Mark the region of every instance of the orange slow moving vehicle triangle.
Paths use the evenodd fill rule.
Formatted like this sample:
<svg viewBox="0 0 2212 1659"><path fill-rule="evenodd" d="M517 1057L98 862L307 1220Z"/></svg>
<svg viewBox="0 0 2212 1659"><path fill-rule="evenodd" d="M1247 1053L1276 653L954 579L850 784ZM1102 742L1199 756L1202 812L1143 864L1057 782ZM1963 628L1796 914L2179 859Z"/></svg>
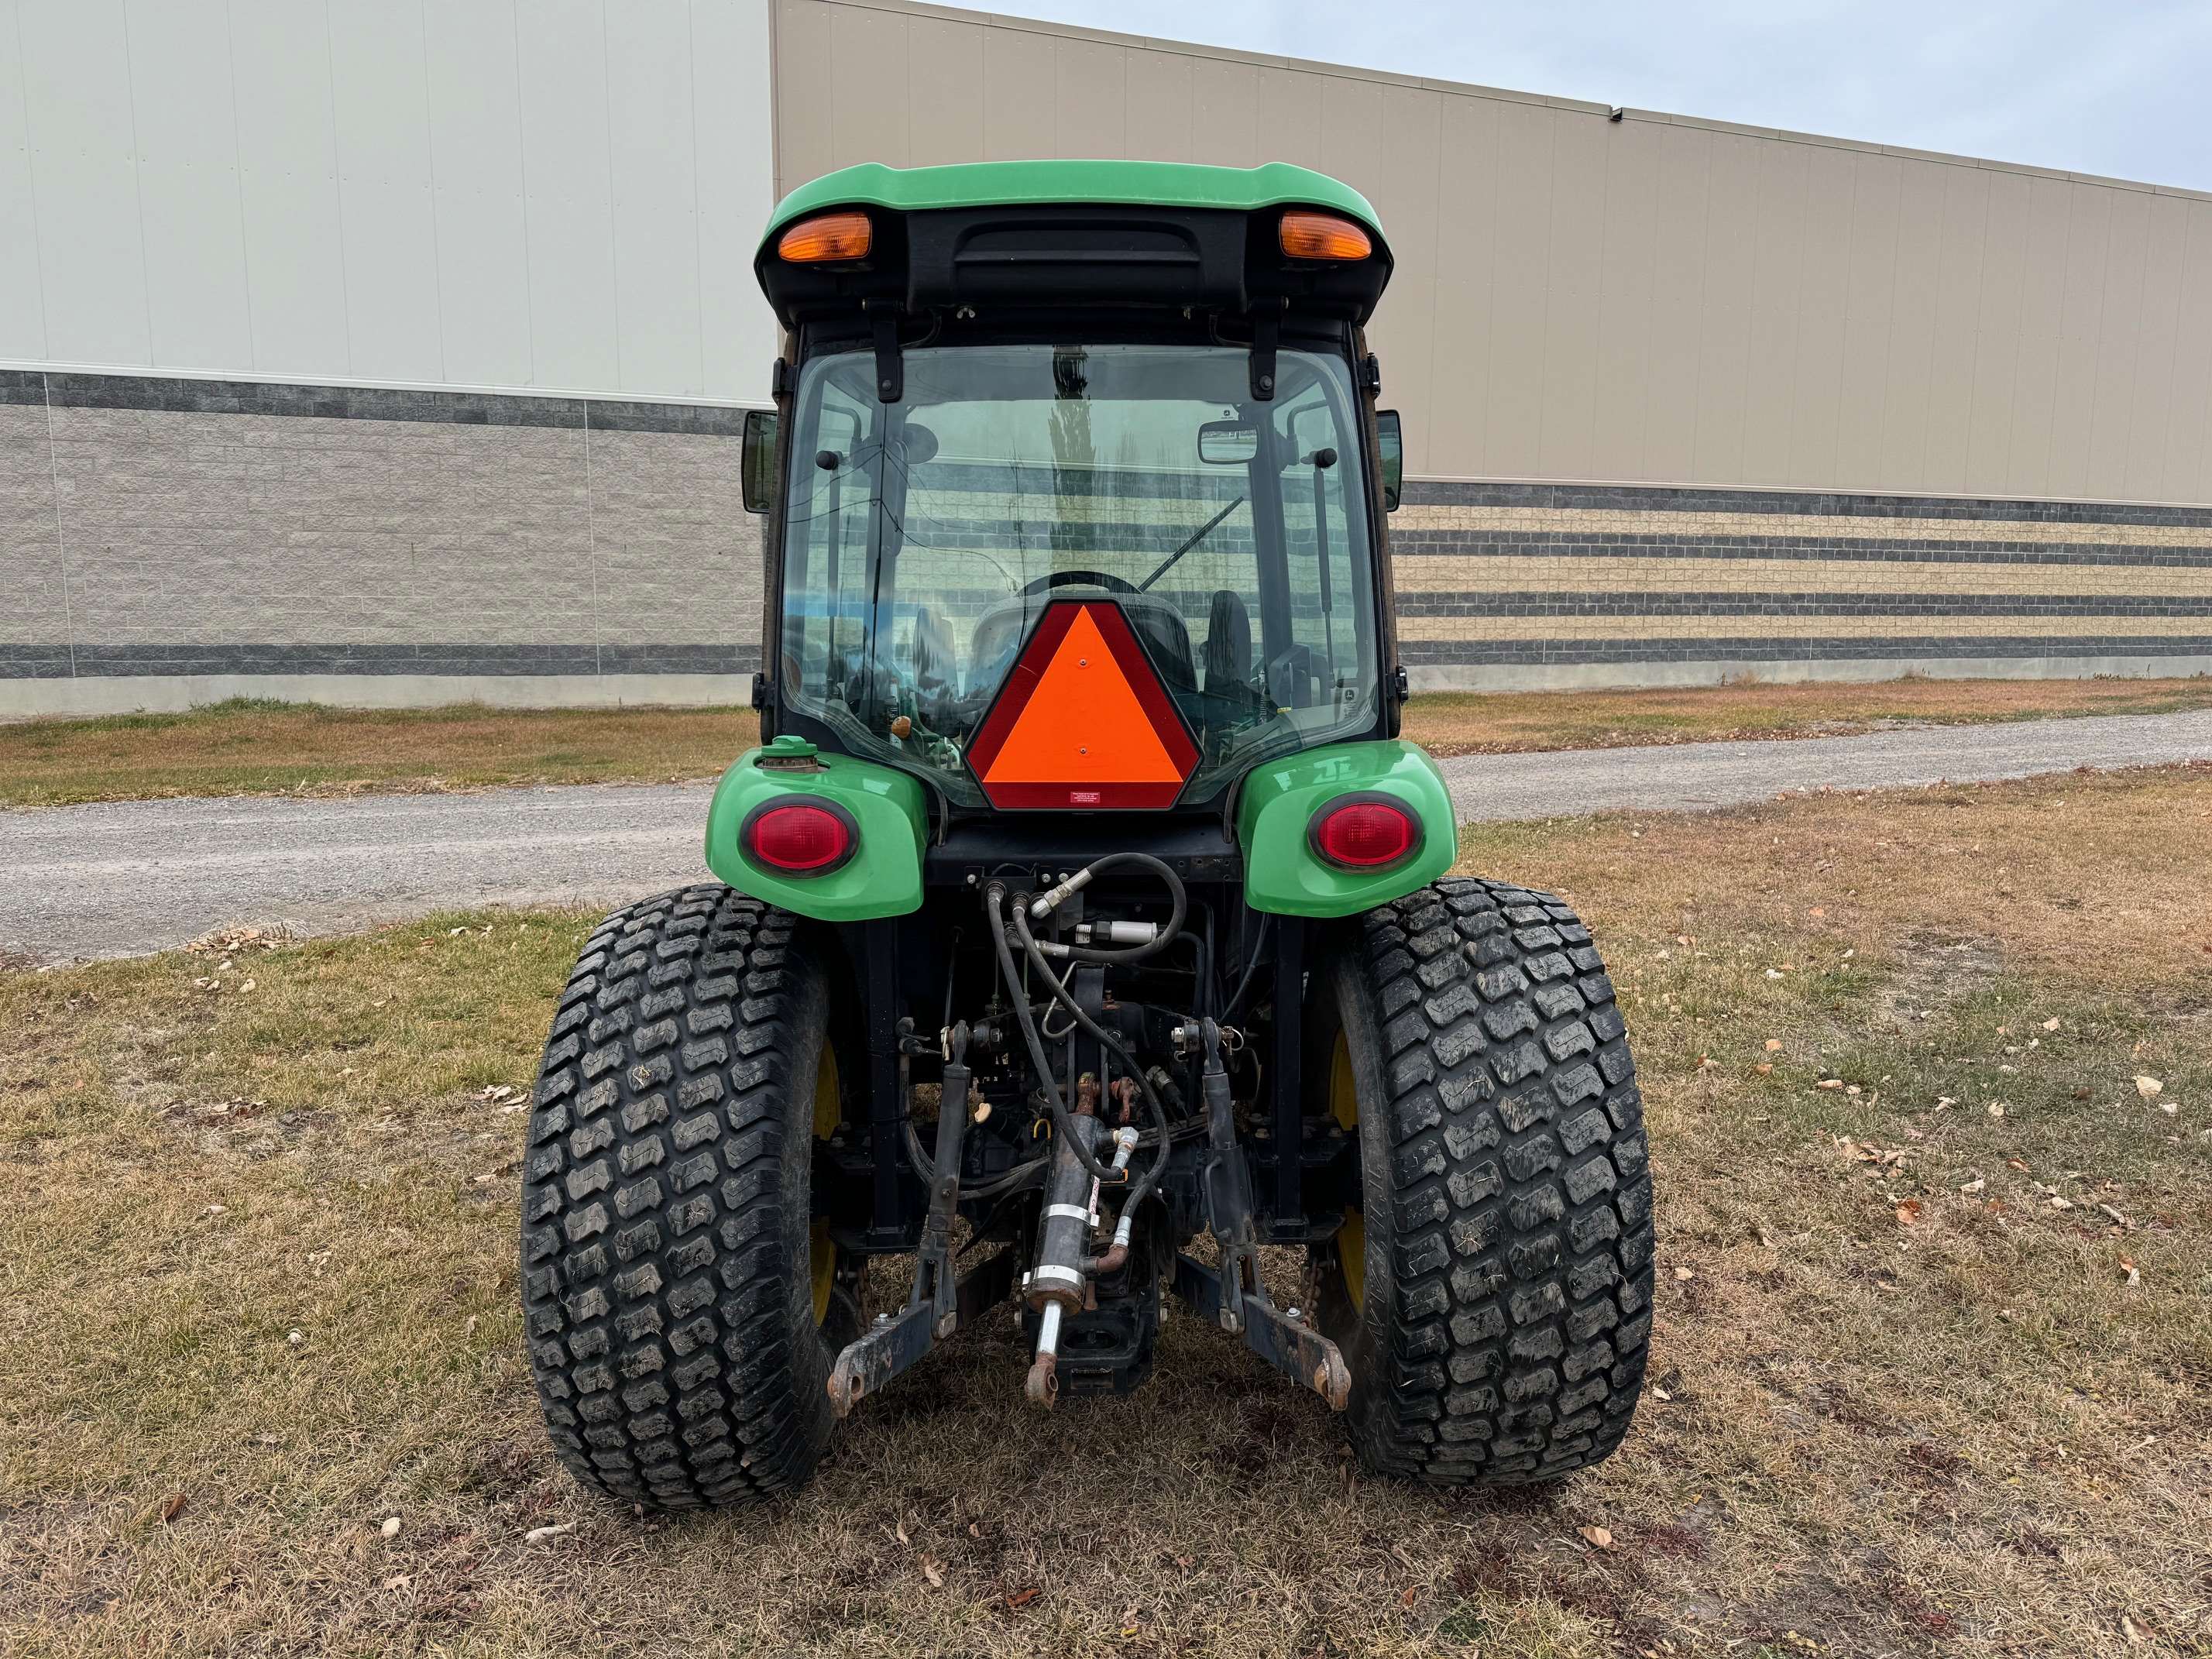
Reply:
<svg viewBox="0 0 2212 1659"><path fill-rule="evenodd" d="M1197 760L1197 750L1118 605L1061 602L1048 607L981 729L969 758L993 805L1004 808L1158 808L1171 805Z"/></svg>

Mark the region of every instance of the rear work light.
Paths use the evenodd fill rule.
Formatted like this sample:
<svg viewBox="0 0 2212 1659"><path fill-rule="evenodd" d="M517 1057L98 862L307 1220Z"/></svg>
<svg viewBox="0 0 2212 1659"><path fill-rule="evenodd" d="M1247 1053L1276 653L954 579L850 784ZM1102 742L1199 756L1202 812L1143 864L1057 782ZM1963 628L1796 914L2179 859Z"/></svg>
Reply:
<svg viewBox="0 0 2212 1659"><path fill-rule="evenodd" d="M796 222L781 233L777 246L779 258L788 263L803 264L844 262L866 258L872 247L872 232L870 219L863 213L849 211L816 216Z"/></svg>
<svg viewBox="0 0 2212 1659"><path fill-rule="evenodd" d="M825 800L801 801L787 799L760 806L745 819L739 836L743 850L757 863L783 874L802 877L823 876L842 866L855 854L860 845L857 826L844 808Z"/></svg>
<svg viewBox="0 0 2212 1659"><path fill-rule="evenodd" d="M1280 247L1284 255L1295 259L1348 261L1364 259L1372 253L1372 241L1367 232L1355 222L1334 215L1294 210L1283 215L1279 229Z"/></svg>
<svg viewBox="0 0 2212 1659"><path fill-rule="evenodd" d="M1418 852L1423 840L1419 819L1400 801L1383 794L1341 796L1323 805L1311 821L1308 837L1314 851L1322 860L1342 868L1363 872L1380 871L1400 865Z"/></svg>

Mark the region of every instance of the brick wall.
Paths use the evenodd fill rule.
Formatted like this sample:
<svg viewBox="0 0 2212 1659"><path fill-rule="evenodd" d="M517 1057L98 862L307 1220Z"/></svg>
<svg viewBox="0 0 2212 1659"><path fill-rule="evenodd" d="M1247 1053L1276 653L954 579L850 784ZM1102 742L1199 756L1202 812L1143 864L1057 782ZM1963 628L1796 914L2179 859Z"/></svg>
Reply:
<svg viewBox="0 0 2212 1659"><path fill-rule="evenodd" d="M1614 486L1427 483L1413 484L1391 527L1403 653L1419 684L1492 685L1705 680L1754 672L1771 677L1880 678L1902 673L2031 675L2192 673L2212 671L2212 508L1843 494Z"/></svg>
<svg viewBox="0 0 2212 1659"><path fill-rule="evenodd" d="M416 703L472 696L517 702L738 699L757 664L761 578L757 525L738 500L739 411L722 407L0 371L0 714L171 705L242 693ZM1415 482L1391 526L1404 656L1419 687L1685 683L1753 672L1770 677L2212 672L2212 508L1639 487ZM1099 496L1077 538L1152 549L1167 507ZM948 533L997 533L936 502Z"/></svg>
<svg viewBox="0 0 2212 1659"><path fill-rule="evenodd" d="M315 692L321 683L355 680L370 701L432 701L443 695L554 692L561 700L661 694L731 697L756 665L761 597L757 521L743 512L738 485L740 411L719 407L14 372L0 377L0 709L179 702L205 694Z"/></svg>

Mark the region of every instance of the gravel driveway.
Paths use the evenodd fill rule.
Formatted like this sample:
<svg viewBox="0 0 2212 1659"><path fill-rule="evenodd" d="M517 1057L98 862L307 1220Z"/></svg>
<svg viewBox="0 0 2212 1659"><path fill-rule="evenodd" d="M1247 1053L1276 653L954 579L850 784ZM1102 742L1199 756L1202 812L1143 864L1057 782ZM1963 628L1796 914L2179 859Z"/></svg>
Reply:
<svg viewBox="0 0 2212 1659"><path fill-rule="evenodd" d="M223 925L284 922L301 933L337 932L436 908L491 902L607 906L706 874L700 851L708 786L599 786L335 799L172 799L0 812L0 956L42 961L137 954L175 946ZM1883 787L2016 777L2084 766L2108 769L2212 757L2212 711L1905 730L1830 738L1470 757L1442 763L1463 820L1502 820L1622 809L1718 808L1802 789Z"/></svg>

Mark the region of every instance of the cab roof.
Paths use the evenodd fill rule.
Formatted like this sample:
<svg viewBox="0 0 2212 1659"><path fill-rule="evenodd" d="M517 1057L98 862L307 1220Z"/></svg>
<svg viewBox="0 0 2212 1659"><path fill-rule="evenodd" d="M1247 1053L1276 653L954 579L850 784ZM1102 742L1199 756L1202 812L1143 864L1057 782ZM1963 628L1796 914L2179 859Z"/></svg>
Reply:
<svg viewBox="0 0 2212 1659"><path fill-rule="evenodd" d="M1393 262L1372 204L1341 180L1285 162L1244 168L1133 161L1014 161L900 169L870 162L830 173L791 192L773 212L754 265L764 293L787 329L808 322L857 323L865 312L908 316L1057 315L1079 307L1226 315L1294 313L1365 323L1388 282ZM866 213L873 239L852 259L792 262L778 253L782 234L801 220L838 210ZM1356 222L1367 233L1368 252L1355 258L1310 258L1285 252L1276 227L1285 213L1309 208Z"/></svg>
<svg viewBox="0 0 2212 1659"><path fill-rule="evenodd" d="M823 174L791 191L771 214L763 243L763 252L790 222L807 214L836 207L866 204L898 212L1052 204L1149 206L1246 212L1292 204L1324 208L1355 218L1381 240L1380 218L1363 194L1329 175L1287 163L1272 162L1246 168L1171 162L1108 160L998 161L901 168L869 161Z"/></svg>

